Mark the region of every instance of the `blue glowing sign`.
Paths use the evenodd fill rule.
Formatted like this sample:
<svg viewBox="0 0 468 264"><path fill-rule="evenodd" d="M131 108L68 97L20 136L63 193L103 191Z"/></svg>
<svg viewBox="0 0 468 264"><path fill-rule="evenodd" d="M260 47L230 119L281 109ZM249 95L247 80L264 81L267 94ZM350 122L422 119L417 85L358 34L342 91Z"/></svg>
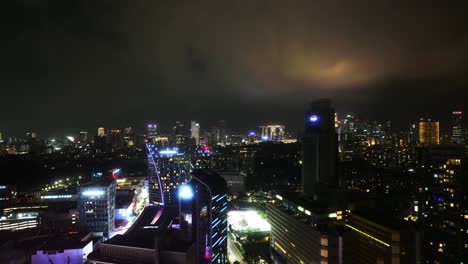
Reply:
<svg viewBox="0 0 468 264"><path fill-rule="evenodd" d="M319 122L319 116L318 116L314 114L312 116L311 114L308 118L308 121L313 124L315 124Z"/></svg>
<svg viewBox="0 0 468 264"><path fill-rule="evenodd" d="M189 185L185 184L180 186L178 191L179 197L180 199L189 200L193 198L194 197L194 193L192 187Z"/></svg>
<svg viewBox="0 0 468 264"><path fill-rule="evenodd" d="M84 196L99 196L104 195L105 192L102 190L86 190L88 191L83 191L82 194Z"/></svg>
<svg viewBox="0 0 468 264"><path fill-rule="evenodd" d="M179 149L175 147L174 148L170 149L172 148L167 148L160 151L159 152L160 155L163 156L171 156L179 154Z"/></svg>

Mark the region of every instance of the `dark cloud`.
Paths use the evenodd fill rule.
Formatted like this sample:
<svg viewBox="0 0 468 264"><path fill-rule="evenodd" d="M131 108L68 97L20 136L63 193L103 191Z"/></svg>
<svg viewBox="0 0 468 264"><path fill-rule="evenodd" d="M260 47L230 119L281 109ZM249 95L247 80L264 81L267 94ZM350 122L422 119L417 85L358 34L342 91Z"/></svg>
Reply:
<svg viewBox="0 0 468 264"><path fill-rule="evenodd" d="M230 1L112 1L7 0L1 3L0 84L2 96L0 131L22 132L28 129L50 132L94 127L101 124L108 126L141 125L145 120L208 119L226 118L234 125L254 125L257 120L276 120L295 125L306 100L325 96L334 98L339 110L352 110L370 116L377 112L388 118L407 121L407 114L415 115L424 111L440 113L456 105L468 106L458 98L467 97L468 41L466 3L453 1L282 1L276 0Z"/></svg>

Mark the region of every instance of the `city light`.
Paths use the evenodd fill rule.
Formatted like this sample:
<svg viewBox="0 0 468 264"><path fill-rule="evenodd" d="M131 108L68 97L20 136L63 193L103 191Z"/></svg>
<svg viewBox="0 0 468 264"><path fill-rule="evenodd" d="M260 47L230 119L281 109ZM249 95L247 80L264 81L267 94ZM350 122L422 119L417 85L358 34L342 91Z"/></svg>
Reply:
<svg viewBox="0 0 468 264"><path fill-rule="evenodd" d="M309 122L313 123L317 123L319 121L319 117L316 115L314 114L309 117Z"/></svg>
<svg viewBox="0 0 468 264"><path fill-rule="evenodd" d="M254 232L267 232L271 230L271 226L270 225L265 218L260 215L257 211L250 210L248 211L230 211L228 214L228 221L229 225L231 225L233 230L239 232L243 232L247 233Z"/></svg>
<svg viewBox="0 0 468 264"><path fill-rule="evenodd" d="M179 187L179 192L178 190L179 197L180 199L189 200L193 198L194 197L194 193L192 187L190 185L184 184Z"/></svg>
<svg viewBox="0 0 468 264"><path fill-rule="evenodd" d="M90 190L86 191L83 191L82 194L84 196L99 196L104 195L105 192L101 190Z"/></svg>

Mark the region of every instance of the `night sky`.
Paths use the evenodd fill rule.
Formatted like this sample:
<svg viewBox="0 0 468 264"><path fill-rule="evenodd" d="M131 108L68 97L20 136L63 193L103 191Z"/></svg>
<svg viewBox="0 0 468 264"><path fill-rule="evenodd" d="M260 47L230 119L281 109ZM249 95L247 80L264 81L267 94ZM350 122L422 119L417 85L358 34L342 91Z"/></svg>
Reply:
<svg viewBox="0 0 468 264"><path fill-rule="evenodd" d="M0 92L0 133L19 134L36 130L45 135L90 130L102 125L107 128L131 126L141 128L149 119L168 125L172 119L199 120L204 128L217 119L226 119L230 128L242 131L268 121L277 121L298 129L306 102L323 97L332 97L339 112L352 111L367 118L382 120L389 119L402 126L422 114L428 114L445 122L452 107L458 106L468 109L468 20L466 1L400 1L262 0L211 1L63 0L3 0L0 4Z"/></svg>

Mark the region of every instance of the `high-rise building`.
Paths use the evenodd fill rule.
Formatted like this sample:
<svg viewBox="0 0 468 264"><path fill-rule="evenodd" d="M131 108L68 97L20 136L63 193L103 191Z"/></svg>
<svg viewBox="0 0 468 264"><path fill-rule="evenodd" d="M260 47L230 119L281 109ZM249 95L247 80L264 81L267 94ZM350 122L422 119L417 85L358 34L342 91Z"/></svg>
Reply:
<svg viewBox="0 0 468 264"><path fill-rule="evenodd" d="M452 111L451 121L451 142L455 144L463 144L464 142L463 124L462 122L463 112L459 110L455 110L457 111Z"/></svg>
<svg viewBox="0 0 468 264"><path fill-rule="evenodd" d="M302 145L302 194L311 197L315 197L318 189L320 185L333 187L338 185L338 180L336 171L337 163L337 137L334 124L334 110L331 106L331 102L328 98L311 103L305 114L305 128Z"/></svg>
<svg viewBox="0 0 468 264"><path fill-rule="evenodd" d="M146 145L147 150L148 166L148 172L149 196L149 205L154 206L164 206L165 202L164 203L163 187L160 175L159 175L157 162L158 156L158 152L157 148L154 144L148 143Z"/></svg>
<svg viewBox="0 0 468 264"><path fill-rule="evenodd" d="M128 127L124 129L124 135L123 139L125 146L130 147L135 145L135 133L132 127Z"/></svg>
<svg viewBox="0 0 468 264"><path fill-rule="evenodd" d="M81 131L80 134L80 142L83 143L87 143L89 138L88 137L88 132L86 131Z"/></svg>
<svg viewBox="0 0 468 264"><path fill-rule="evenodd" d="M177 200L175 191L178 186L183 183L190 179L191 165L190 158L182 153L180 153L178 148L165 148L158 151L157 163L158 173L162 183L165 206L170 206L177 205Z"/></svg>
<svg viewBox="0 0 468 264"><path fill-rule="evenodd" d="M105 131L104 127L99 127L97 131L97 135L100 137L106 136L105 135Z"/></svg>
<svg viewBox="0 0 468 264"><path fill-rule="evenodd" d="M147 138L149 142L154 143L154 139L158 136L157 129L157 124L148 124L147 127Z"/></svg>
<svg viewBox="0 0 468 264"><path fill-rule="evenodd" d="M468 199L468 171L465 164L466 160L465 150L463 145L433 145L427 149L423 161L423 165L428 168L425 177L425 182L420 188L420 193L421 197L416 207L419 217L425 228L424 233L425 254L430 263L459 263L468 260L467 242L468 238Z"/></svg>
<svg viewBox="0 0 468 264"><path fill-rule="evenodd" d="M113 149L117 149L122 147L123 145L122 131L119 129L112 129L109 134L107 138L109 144L112 148Z"/></svg>
<svg viewBox="0 0 468 264"><path fill-rule="evenodd" d="M180 186L178 190L180 209L180 227L187 230L186 235L189 240L195 241L197 249L196 263L227 263L227 188L226 183L223 178L211 170L205 169L201 170L195 170L192 174L192 179L188 182Z"/></svg>
<svg viewBox="0 0 468 264"><path fill-rule="evenodd" d="M328 212L313 212L304 201L295 201L284 196L276 195L275 203L267 203L267 209L268 221L271 226L270 244L272 257L276 263L282 264L291 263L295 264L308 263L343 263L342 249L343 245L341 236L336 232L328 232L332 229L323 228L319 228L317 220L328 222Z"/></svg>
<svg viewBox="0 0 468 264"><path fill-rule="evenodd" d="M260 127L262 132L261 137L262 140L265 141L280 141L284 139L285 131L285 126L279 125L269 125L265 126L262 126Z"/></svg>
<svg viewBox="0 0 468 264"><path fill-rule="evenodd" d="M101 179L82 186L78 190L78 201L79 225L82 230L89 232L102 233L103 236L108 237L114 228L114 213L115 207L116 185L116 180L109 178Z"/></svg>
<svg viewBox="0 0 468 264"><path fill-rule="evenodd" d="M195 140L195 144L198 146L200 143L200 124L195 121L191 121L191 137Z"/></svg>
<svg viewBox="0 0 468 264"><path fill-rule="evenodd" d="M418 125L419 135L419 142L425 146L436 145L440 144L440 139L439 132L440 134L439 126L439 122L435 121L433 121L430 119L421 118L419 121Z"/></svg>
<svg viewBox="0 0 468 264"><path fill-rule="evenodd" d="M171 141L173 145L175 145L179 146L184 144L186 140L189 135L189 132L187 127L184 122L180 121L175 121L175 124L173 128L172 140Z"/></svg>

